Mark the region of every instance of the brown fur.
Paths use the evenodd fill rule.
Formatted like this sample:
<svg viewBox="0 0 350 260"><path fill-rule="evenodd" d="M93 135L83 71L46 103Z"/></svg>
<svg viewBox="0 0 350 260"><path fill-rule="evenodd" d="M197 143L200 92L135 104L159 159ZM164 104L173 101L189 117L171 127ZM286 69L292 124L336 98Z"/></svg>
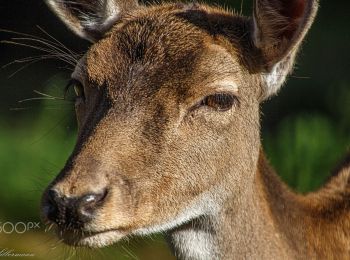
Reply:
<svg viewBox="0 0 350 260"><path fill-rule="evenodd" d="M83 225L81 236L59 226L65 243L95 247L107 245L128 235L167 231L172 248L178 257L186 259L231 259L345 258L349 253L349 165L345 164L320 191L303 196L292 193L270 168L261 149L259 117L260 102L277 91L292 68L297 51L316 14L317 1L277 1L257 0L255 6L255 21L220 9L202 5L168 4L146 7L132 3L130 8L115 8L112 26L107 29L98 27L103 21L91 24L101 35L85 28L80 16L74 15L67 6L58 6L48 1L61 18L66 19L68 13L75 18L65 22L85 38L96 41L77 66L73 76L84 84L85 102L77 104L77 116L79 123L79 134L77 144L65 167L49 187L65 198L77 198L90 193L108 190L105 200L97 210L93 220ZM238 99L229 111L222 112L201 104L202 98L225 91L231 93ZM127 2L112 1L115 5L125 7ZM47 191L43 197L43 206L47 204Z"/></svg>

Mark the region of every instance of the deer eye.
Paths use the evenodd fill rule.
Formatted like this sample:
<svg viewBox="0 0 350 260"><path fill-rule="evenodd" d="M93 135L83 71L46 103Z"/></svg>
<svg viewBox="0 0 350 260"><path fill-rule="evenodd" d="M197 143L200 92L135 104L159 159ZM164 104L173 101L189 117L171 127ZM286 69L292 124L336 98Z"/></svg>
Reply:
<svg viewBox="0 0 350 260"><path fill-rule="evenodd" d="M218 93L216 94L210 95L206 97L201 101L200 106L206 106L214 109L217 111L226 111L232 108L233 105L238 102L238 98L235 96L229 93Z"/></svg>
<svg viewBox="0 0 350 260"><path fill-rule="evenodd" d="M65 98L72 88L74 91L75 96L74 100L76 100L80 99L85 100L85 96L83 84L79 81L75 79L71 79L68 83L65 89Z"/></svg>

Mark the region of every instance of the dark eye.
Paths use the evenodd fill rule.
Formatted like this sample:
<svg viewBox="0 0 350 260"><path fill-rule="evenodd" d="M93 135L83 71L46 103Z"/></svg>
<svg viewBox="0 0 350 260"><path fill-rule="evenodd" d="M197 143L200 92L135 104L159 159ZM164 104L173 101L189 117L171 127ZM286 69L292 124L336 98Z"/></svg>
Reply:
<svg viewBox="0 0 350 260"><path fill-rule="evenodd" d="M71 92L74 92L74 96L76 96L72 99L75 100L75 101L79 99L85 100L85 96L83 84L79 81L75 79L71 79L68 83L65 89L65 98L72 95Z"/></svg>
<svg viewBox="0 0 350 260"><path fill-rule="evenodd" d="M206 97L201 101L200 106L206 106L214 109L218 111L226 111L232 108L233 105L238 101L237 97L229 93L218 93Z"/></svg>

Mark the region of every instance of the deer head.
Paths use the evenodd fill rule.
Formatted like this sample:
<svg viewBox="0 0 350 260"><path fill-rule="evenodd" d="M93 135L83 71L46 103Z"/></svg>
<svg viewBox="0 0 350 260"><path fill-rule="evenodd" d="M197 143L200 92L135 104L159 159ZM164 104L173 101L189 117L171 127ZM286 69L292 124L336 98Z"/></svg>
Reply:
<svg viewBox="0 0 350 260"><path fill-rule="evenodd" d="M253 18L247 18L217 8L194 4L165 4L147 7L130 0L69 1L59 0L47 0L48 4L63 21L79 36L89 40L94 43L76 66L71 83L77 94L75 104L79 130L77 143L65 166L44 193L42 203L43 216L47 221L55 223L64 241L69 244L96 247L105 246L131 234L145 234L160 231L166 231L203 216L212 216L219 212L227 199L237 201L253 183L260 147L259 107L261 102L277 92L292 69L297 51L315 16L317 5L316 0L255 0Z"/></svg>

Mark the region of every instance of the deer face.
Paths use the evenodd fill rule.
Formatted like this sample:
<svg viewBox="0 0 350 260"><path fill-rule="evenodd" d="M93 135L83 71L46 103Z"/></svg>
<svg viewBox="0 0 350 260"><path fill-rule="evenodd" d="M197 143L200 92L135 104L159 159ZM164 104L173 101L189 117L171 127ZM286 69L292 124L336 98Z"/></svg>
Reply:
<svg viewBox="0 0 350 260"><path fill-rule="evenodd" d="M73 5L71 1L49 1L49 3L74 31L95 43L77 64L71 83L76 90L76 111L79 128L77 144L65 167L45 191L42 204L43 216L47 221L55 223L64 241L69 244L96 247L105 246L130 234L140 234L168 230L198 217L212 214L220 210L220 205L229 193L237 198L253 181L260 146L259 129L259 102L279 88L290 68L295 55L295 50L302 38L312 16L312 4L307 1L293 1L297 10L290 13L290 21L299 20L284 33L278 29L279 36L262 34L267 30L271 14L258 7L261 1L256 6L255 21L204 6L188 5L166 5L148 8L140 7L135 3L118 3L114 1L97 1L93 4L87 1L79 1ZM276 18L287 14L275 12Z"/></svg>

